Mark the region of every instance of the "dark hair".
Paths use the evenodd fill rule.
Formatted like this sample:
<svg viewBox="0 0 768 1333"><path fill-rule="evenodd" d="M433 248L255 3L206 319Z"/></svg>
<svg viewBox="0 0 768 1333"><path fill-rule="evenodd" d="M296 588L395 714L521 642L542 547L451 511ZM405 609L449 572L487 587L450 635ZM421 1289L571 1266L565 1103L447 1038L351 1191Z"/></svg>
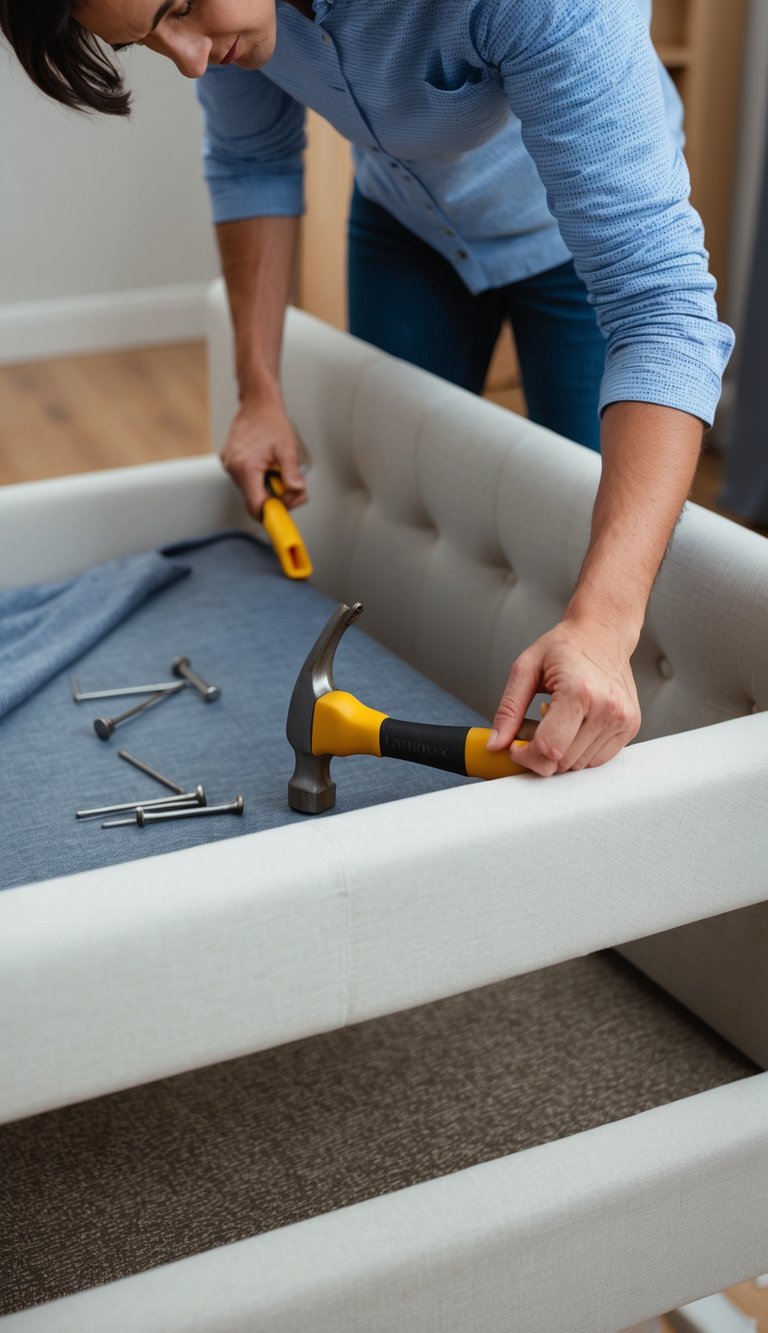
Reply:
<svg viewBox="0 0 768 1333"><path fill-rule="evenodd" d="M131 96L125 89L121 73L108 57L104 48L73 16L74 0L0 0L0 27L26 72L41 91L68 108L123 116L129 114Z"/></svg>

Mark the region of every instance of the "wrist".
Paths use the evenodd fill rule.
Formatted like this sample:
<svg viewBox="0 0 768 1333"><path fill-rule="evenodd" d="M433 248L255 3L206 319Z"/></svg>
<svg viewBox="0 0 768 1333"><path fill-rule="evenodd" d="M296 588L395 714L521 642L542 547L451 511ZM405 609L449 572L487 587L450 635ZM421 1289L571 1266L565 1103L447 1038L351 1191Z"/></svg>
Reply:
<svg viewBox="0 0 768 1333"><path fill-rule="evenodd" d="M244 369L238 368L239 399L241 407L246 406L250 403L255 405L276 404L282 404L282 397L279 379L276 373L263 366L255 366L251 365Z"/></svg>
<svg viewBox="0 0 768 1333"><path fill-rule="evenodd" d="M630 658L637 646L644 621L644 606L641 612L636 608L623 607L616 604L610 599L587 595L577 589L564 612L563 622L580 630L588 630L591 635L597 634L609 636Z"/></svg>

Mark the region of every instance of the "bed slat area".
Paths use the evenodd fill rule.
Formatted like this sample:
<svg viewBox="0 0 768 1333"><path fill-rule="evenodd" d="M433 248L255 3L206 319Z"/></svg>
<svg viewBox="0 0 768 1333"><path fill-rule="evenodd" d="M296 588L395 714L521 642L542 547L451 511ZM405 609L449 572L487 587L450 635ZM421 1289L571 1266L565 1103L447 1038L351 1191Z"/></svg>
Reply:
<svg viewBox="0 0 768 1333"><path fill-rule="evenodd" d="M757 1073L757 1067L612 952L566 963L429 1005L11 1124L0 1129L0 1314L124 1276L595 1127Z"/></svg>

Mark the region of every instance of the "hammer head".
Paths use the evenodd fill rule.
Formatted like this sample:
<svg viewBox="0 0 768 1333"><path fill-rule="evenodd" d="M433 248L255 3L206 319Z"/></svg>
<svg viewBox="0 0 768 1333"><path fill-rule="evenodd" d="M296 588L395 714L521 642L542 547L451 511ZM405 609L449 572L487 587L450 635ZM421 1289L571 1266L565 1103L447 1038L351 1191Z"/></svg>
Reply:
<svg viewBox="0 0 768 1333"><path fill-rule="evenodd" d="M331 755L315 755L312 750L312 734L315 703L325 694L335 689L333 678L333 661L338 644L345 631L361 614L363 607L359 602L351 606L341 603L332 614L311 649L298 675L291 698L286 725L286 734L295 754L295 769L288 785L288 798L291 809L308 814L322 813L335 805L336 789L330 775Z"/></svg>

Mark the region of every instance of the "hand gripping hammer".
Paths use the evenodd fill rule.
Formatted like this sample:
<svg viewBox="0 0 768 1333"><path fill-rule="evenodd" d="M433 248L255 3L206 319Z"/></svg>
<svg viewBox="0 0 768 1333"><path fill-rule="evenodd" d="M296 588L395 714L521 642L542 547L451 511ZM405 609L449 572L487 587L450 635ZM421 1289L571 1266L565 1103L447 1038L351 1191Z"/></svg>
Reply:
<svg viewBox="0 0 768 1333"><path fill-rule="evenodd" d="M485 747L491 731L486 728L422 724L399 720L364 705L352 694L336 689L333 679L333 658L344 631L362 614L362 603L340 604L327 622L305 660L293 690L285 731L295 754L295 769L287 787L290 808L306 814L322 813L335 805L336 787L329 774L332 757L363 754L402 759L464 775L490 779L527 772L512 761L507 751L490 753ZM526 719L519 733L519 739L530 739L538 723Z"/></svg>

